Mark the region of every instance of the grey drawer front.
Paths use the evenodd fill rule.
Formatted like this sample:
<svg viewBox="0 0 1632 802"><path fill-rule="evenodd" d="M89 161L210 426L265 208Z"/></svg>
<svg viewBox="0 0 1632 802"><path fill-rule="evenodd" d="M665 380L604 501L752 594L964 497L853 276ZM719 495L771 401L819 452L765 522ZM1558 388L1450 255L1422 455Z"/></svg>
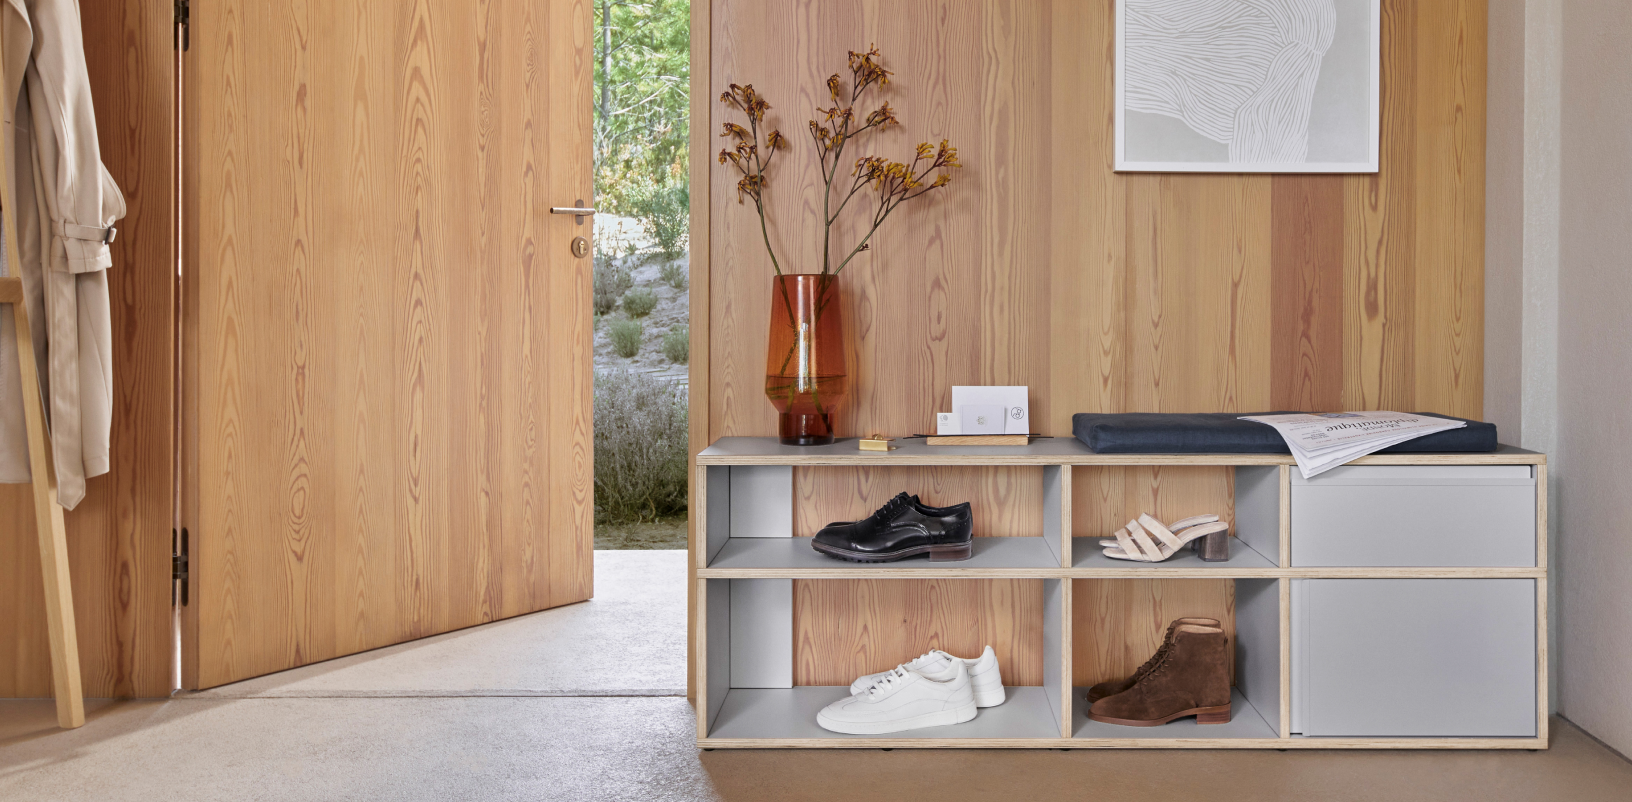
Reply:
<svg viewBox="0 0 1632 802"><path fill-rule="evenodd" d="M1466 466L1437 467L1355 466L1338 469L1306 481L1295 475L1291 493L1292 566L1458 567L1463 566L1520 567L1536 565L1536 487L1529 466L1471 466L1499 469L1479 471Z"/></svg>
<svg viewBox="0 0 1632 802"><path fill-rule="evenodd" d="M1292 599L1292 732L1306 736L1357 737L1535 737L1536 729L1535 583L1528 579L1324 579L1294 581Z"/></svg>

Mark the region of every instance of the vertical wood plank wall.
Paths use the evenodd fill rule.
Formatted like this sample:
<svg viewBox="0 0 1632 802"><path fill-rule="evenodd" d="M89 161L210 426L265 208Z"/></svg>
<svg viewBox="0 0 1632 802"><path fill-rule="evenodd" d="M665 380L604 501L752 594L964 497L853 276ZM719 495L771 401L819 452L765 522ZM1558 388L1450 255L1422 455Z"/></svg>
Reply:
<svg viewBox="0 0 1632 802"><path fill-rule="evenodd" d="M853 392L841 415L840 433L922 433L948 405L953 384L1028 384L1036 430L1068 437L1073 412L1384 408L1479 417L1482 399L1485 37L1486 0L1384 0L1381 170L1378 174L1301 176L1116 174L1113 170L1113 3L1072 0L713 0L697 12L694 64L709 70L695 130L693 176L708 178L708 202L694 214L703 279L694 283L694 364L693 430L697 440L776 433L774 411L761 392L770 271L752 208L738 205L732 177L710 160L728 112L714 99L730 83L753 83L773 105L769 120L795 143L770 176L771 237L785 266L811 272L820 242L820 184L805 126L848 50L878 44L895 75L886 97L905 124L856 149L905 159L917 141L951 139L967 165L944 195L899 211L843 276ZM1169 614L1229 614L1228 582L1078 583L1076 598L1077 643L1077 682L1129 669L1148 654ZM798 591L796 632L836 634L797 646L801 681L829 680L825 667L880 669L925 647L885 640L891 625L861 598L916 598L923 590L871 587L908 581L880 580L833 592ZM1131 512L1229 512L1232 489L1225 469L1144 469L1074 471L1076 535L1097 535ZM800 484L801 522L893 493L853 471L830 468ZM966 621L949 628L988 631L992 622ZM854 217L837 240L854 241Z"/></svg>
<svg viewBox="0 0 1632 802"><path fill-rule="evenodd" d="M172 477L175 220L171 205L175 164L172 11L169 5L132 0L86 3L82 14L85 47L103 160L125 194L128 212L113 247L113 266L108 272L114 335L114 396L110 474L89 480L86 498L66 518L84 692L89 697L160 697L172 689L170 549L174 484ZM36 538L28 485L0 485L0 697L43 697L51 695L50 665Z"/></svg>

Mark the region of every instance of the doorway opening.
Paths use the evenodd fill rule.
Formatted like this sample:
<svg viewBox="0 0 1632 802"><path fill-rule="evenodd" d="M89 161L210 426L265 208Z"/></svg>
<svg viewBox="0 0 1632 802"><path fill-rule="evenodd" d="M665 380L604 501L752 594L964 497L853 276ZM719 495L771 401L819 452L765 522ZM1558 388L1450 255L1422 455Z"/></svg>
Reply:
<svg viewBox="0 0 1632 802"><path fill-rule="evenodd" d="M594 395L595 549L686 549L688 432L687 415L689 344L689 116L690 0L594 0L594 135L595 217L593 303L595 391Z"/></svg>

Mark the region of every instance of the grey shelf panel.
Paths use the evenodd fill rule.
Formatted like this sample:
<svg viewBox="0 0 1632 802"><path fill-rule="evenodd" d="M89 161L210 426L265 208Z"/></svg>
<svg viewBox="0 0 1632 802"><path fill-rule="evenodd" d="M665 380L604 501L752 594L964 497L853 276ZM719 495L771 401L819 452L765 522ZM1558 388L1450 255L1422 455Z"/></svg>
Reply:
<svg viewBox="0 0 1632 802"><path fill-rule="evenodd" d="M969 560L932 562L924 555L887 563L855 563L825 556L812 548L812 538L797 537L793 538L729 538L718 554L708 565L709 569L794 570L853 570L859 574L886 569L1033 569L1060 570L1059 560L1041 537L977 537L973 539L973 555Z"/></svg>
<svg viewBox="0 0 1632 802"><path fill-rule="evenodd" d="M1232 571L1274 569L1278 567L1276 563L1252 548L1238 538L1232 538L1229 561L1211 562L1201 560L1197 554L1187 548L1168 560L1154 563L1112 559L1103 554L1103 547L1099 546L1097 537L1075 537L1072 546L1073 568L1094 570L1163 569L1191 571L1204 570L1227 574Z"/></svg>
<svg viewBox="0 0 1632 802"><path fill-rule="evenodd" d="M1136 727L1110 724L1089 720L1087 716L1086 688L1073 688L1073 738L1082 739L1277 739L1278 733L1237 689L1232 688L1231 721L1225 724L1199 725L1193 717L1176 720L1164 725L1152 727Z"/></svg>
<svg viewBox="0 0 1632 802"><path fill-rule="evenodd" d="M824 707L849 695L848 686L800 686L783 689L731 689L708 737L726 739L858 739L903 738L928 739L1059 738L1058 722L1041 686L1012 686L1006 688L1007 698L1003 705L981 709L975 719L961 724L917 729L884 735L848 735L827 731L816 724L816 715Z"/></svg>

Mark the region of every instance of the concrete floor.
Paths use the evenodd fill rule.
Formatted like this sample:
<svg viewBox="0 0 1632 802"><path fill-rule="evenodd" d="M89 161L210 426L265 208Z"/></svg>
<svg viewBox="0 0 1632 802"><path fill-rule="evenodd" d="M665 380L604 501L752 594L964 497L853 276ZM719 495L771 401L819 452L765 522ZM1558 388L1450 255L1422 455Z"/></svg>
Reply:
<svg viewBox="0 0 1632 802"><path fill-rule="evenodd" d="M0 701L0 800L20 800L816 800L1109 799L1284 800L1626 800L1632 797L1632 765L1562 720L1555 720L1553 748L1544 752L948 751L698 751L691 746L694 718L685 698L671 695L684 685L684 562L679 552L598 552L595 601L169 700L91 703L88 725L73 732L56 731L50 701Z"/></svg>
<svg viewBox="0 0 1632 802"><path fill-rule="evenodd" d="M686 683L686 552L673 550L597 551L594 600L300 668L188 695L194 699L390 696L584 696L629 695L684 696Z"/></svg>

